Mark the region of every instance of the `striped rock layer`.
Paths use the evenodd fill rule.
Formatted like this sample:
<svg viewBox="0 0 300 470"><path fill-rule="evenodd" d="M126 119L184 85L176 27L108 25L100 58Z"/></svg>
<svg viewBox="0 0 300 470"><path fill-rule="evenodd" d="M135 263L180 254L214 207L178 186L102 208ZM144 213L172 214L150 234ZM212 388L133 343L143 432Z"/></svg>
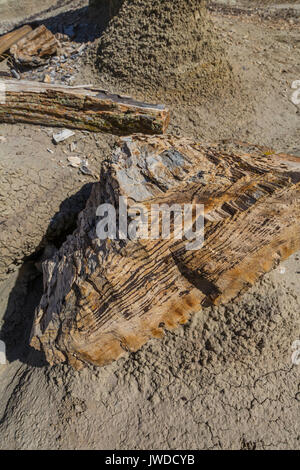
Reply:
<svg viewBox="0 0 300 470"><path fill-rule="evenodd" d="M63 245L55 257L44 264L44 292L33 326L31 343L35 348L43 350L49 363L67 362L79 369L87 363L102 366L122 356L129 351L136 351L151 337L161 337L165 331L184 323L203 306L227 302L252 285L265 273L300 248L300 162L296 157L275 153L268 149L243 143L210 145L170 136L152 137L137 135L123 139L103 166L100 181L95 185L85 210L80 214L76 231ZM97 237L96 228L98 221L96 210L101 203L112 203L119 212L119 196L127 197L129 206L141 203L150 208L155 204L203 204L205 209L204 218L204 243L198 250L186 250L187 239L129 239L101 240Z"/></svg>

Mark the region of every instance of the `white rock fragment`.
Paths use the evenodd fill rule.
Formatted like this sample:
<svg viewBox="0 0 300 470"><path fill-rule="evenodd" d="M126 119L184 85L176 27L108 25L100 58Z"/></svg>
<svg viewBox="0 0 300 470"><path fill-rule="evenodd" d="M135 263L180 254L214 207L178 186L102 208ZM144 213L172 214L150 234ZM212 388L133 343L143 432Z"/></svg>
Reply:
<svg viewBox="0 0 300 470"><path fill-rule="evenodd" d="M18 80L22 79L21 78L20 74L14 69L11 69L11 72L14 77Z"/></svg>
<svg viewBox="0 0 300 470"><path fill-rule="evenodd" d="M76 142L71 142L70 147L70 151L73 152L76 150L77 146Z"/></svg>
<svg viewBox="0 0 300 470"><path fill-rule="evenodd" d="M292 94L291 99L292 103L296 105L296 106L300 105L300 80L296 80L292 82L291 88L297 90Z"/></svg>
<svg viewBox="0 0 300 470"><path fill-rule="evenodd" d="M86 44L82 44L77 50L77 52L80 56L86 48Z"/></svg>
<svg viewBox="0 0 300 470"><path fill-rule="evenodd" d="M76 156L69 156L68 159L68 161L70 165L71 166L75 168L77 168L81 166L82 162L81 158L80 158Z"/></svg>
<svg viewBox="0 0 300 470"><path fill-rule="evenodd" d="M53 140L55 144L57 144L75 135L76 134L72 131L68 129L64 129L60 132L55 134L53 134Z"/></svg>
<svg viewBox="0 0 300 470"><path fill-rule="evenodd" d="M88 160L84 159L86 160L83 160L81 165L80 168L81 173L83 173L85 175L93 176L93 172L88 168L89 162L88 164Z"/></svg>

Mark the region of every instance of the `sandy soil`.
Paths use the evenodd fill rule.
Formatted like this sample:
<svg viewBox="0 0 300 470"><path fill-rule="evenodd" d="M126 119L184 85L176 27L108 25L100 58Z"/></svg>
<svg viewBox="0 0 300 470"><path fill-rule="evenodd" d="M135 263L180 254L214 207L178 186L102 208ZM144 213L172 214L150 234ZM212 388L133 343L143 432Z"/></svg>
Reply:
<svg viewBox="0 0 300 470"><path fill-rule="evenodd" d="M0 365L0 448L31 449L95 449L192 449L300 449L300 369L291 360L293 341L300 339L299 302L300 256L296 254L244 295L229 305L215 309L206 309L196 315L189 324L167 335L163 341L153 340L140 351L107 367L76 372L65 366L48 367L40 356L27 346L34 310L42 294L42 278L37 268L44 248L47 253L59 246L74 226L78 212L84 205L94 178L66 165L70 154L70 141L55 147L51 142L52 129L0 124L0 198L1 204L0 225L0 338L6 340L8 365ZM300 79L299 2L278 5L274 2L268 7L254 1L210 3L210 16L228 50L229 58L241 84L234 95L202 104L182 103L180 107L169 102L172 112L170 132L212 141L223 139L247 140L300 156L299 108L291 102L292 82ZM114 142L114 137L76 132L77 154L88 157L92 171L99 175L99 166ZM97 39L80 61L75 83L98 83L113 91L121 91L124 84L106 81L92 65L98 46ZM46 14L48 27L54 27L60 22L71 22L79 15L82 22L88 21L85 2L77 1L72 4L73 12L68 12L69 6Z"/></svg>

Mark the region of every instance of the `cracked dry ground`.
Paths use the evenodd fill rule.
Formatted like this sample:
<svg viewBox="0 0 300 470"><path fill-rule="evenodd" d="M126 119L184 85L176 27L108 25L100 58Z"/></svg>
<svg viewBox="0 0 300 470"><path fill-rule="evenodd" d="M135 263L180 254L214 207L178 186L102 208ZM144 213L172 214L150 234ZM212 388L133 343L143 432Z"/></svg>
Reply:
<svg viewBox="0 0 300 470"><path fill-rule="evenodd" d="M25 126L0 124L0 133L7 141L0 143L0 201L1 205L0 224L0 320L2 336L6 339L9 364L0 368L0 448L5 449L113 449L300 449L300 367L292 364L292 343L300 338L299 301L300 257L297 253L240 298L224 307L203 309L185 326L167 334L162 341L153 340L139 352L101 369L90 368L77 372L65 366L49 367L27 347L34 308L42 294L42 279L35 265L45 246L52 243L59 245L73 227L77 212L82 208L94 179L67 165L70 141L55 147L51 142L52 129ZM253 17L221 10L211 12L212 18L228 45L231 60L241 76L242 94L239 98L196 108L186 105L180 110L174 109L170 132L211 140L225 138L252 141L300 156L299 110L290 102L291 82L300 78L299 41L299 25L280 18L263 20L259 15ZM92 171L98 174L100 164L110 150L114 137L76 132L77 154L88 157ZM99 80L84 61L76 83Z"/></svg>

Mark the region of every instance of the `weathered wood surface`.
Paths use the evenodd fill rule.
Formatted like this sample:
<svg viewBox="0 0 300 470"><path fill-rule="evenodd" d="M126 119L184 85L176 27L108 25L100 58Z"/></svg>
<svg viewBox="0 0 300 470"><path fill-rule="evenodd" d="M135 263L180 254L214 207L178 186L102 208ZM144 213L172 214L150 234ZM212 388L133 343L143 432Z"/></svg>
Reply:
<svg viewBox="0 0 300 470"><path fill-rule="evenodd" d="M56 126L73 128L98 132L107 132L118 135L128 135L133 133L156 134L164 133L168 127L170 116L169 110L164 105L155 105L139 102L127 97L111 94L93 87L72 87L27 81L11 80L2 80L1 84L5 86L5 101L0 103L0 122L14 123L19 122L49 126Z"/></svg>
<svg viewBox="0 0 300 470"><path fill-rule="evenodd" d="M26 25L16 30L6 34L0 37L0 54L2 54L8 50L9 50L12 45L16 43L32 31L32 28L28 25Z"/></svg>
<svg viewBox="0 0 300 470"><path fill-rule="evenodd" d="M124 355L128 351L137 351L150 337L161 337L165 331L187 321L191 315L203 306L228 301L252 285L257 279L295 251L300 249L300 162L296 157L273 153L264 148L243 144L206 145L173 137L152 137L134 136L123 140L103 167L100 182L95 185L86 208L79 217L78 228L64 244L56 256L44 264L44 294L37 312L32 332L31 345L44 351L50 364L66 360L78 369L88 363L101 366ZM113 203L117 208L119 195L126 196L131 204L170 204L202 203L205 207L205 243L198 251L186 251L186 240L98 240L96 233L96 209L103 202Z"/></svg>
<svg viewBox="0 0 300 470"><path fill-rule="evenodd" d="M10 48L10 52L16 62L20 65L30 66L33 67L42 65L48 61L49 57L56 54L59 46L58 42L54 35L43 25L41 25L21 39Z"/></svg>

